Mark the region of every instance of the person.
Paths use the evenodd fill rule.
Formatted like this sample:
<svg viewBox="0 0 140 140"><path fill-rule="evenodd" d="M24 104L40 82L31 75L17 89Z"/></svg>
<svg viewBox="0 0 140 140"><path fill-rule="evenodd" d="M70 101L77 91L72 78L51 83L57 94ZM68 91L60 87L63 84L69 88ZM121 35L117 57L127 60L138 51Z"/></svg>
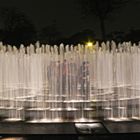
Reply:
<svg viewBox="0 0 140 140"><path fill-rule="evenodd" d="M83 61L82 65L80 67L80 73L79 71L80 76L79 80L80 86L81 87L80 94L84 97L86 97L83 99L87 100L89 97L89 93L90 89L89 91L90 86L89 77L89 62L87 61Z"/></svg>

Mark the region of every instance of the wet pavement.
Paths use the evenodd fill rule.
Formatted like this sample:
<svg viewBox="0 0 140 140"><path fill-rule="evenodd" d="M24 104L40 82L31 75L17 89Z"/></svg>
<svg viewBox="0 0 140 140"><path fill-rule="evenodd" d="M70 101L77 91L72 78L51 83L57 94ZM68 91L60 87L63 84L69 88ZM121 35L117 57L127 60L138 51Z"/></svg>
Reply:
<svg viewBox="0 0 140 140"><path fill-rule="evenodd" d="M0 122L0 140L38 140L55 139L78 140L84 140L93 139L98 140L102 139L104 140L113 139L117 140L118 139L140 139L140 121L120 122L116 122L106 121L102 123L101 124L101 129L97 129L100 131L92 131L92 133L83 133L83 134L78 132L75 127L75 123L35 123L15 122ZM103 129L106 130L108 131L103 131ZM96 123L94 122L93 122L94 124Z"/></svg>
<svg viewBox="0 0 140 140"><path fill-rule="evenodd" d="M77 129L84 131L82 132L87 132L82 134L91 134L89 132L93 133L94 134L106 134L111 133L109 134L126 133L140 133L140 121L135 121L119 122L103 121L105 122L100 122L82 123L76 125L77 123L68 122L62 123L35 123L17 122L0 122L0 134L39 134L75 134L79 133L80 131L78 132ZM92 129L93 131L89 131L89 129ZM76 128L77 125L80 128ZM94 130L98 129L98 131L96 131Z"/></svg>

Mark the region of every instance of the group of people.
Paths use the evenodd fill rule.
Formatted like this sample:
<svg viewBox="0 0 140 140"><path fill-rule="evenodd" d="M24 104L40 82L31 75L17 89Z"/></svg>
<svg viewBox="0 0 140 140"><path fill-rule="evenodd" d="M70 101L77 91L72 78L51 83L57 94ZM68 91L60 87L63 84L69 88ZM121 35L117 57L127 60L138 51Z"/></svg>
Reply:
<svg viewBox="0 0 140 140"><path fill-rule="evenodd" d="M62 61L52 61L48 66L48 83L50 86L50 91L53 91L53 88L56 89L56 94L61 95L67 95L66 97L67 100L78 99L78 94L81 95L79 94L83 95L84 98L87 99L89 98L89 90L90 86L89 82L89 62L87 61L83 61L78 68L78 64L77 66L76 62L72 61L73 60L69 61L65 59L61 62Z"/></svg>

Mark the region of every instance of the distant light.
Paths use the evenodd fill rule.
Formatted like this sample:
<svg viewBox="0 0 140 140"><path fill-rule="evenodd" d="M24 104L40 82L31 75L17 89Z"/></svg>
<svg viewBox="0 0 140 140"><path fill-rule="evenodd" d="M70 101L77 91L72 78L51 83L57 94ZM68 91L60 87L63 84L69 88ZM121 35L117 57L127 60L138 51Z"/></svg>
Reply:
<svg viewBox="0 0 140 140"><path fill-rule="evenodd" d="M92 42L88 42L87 41L86 46L91 47L93 47L93 43Z"/></svg>
<svg viewBox="0 0 140 140"><path fill-rule="evenodd" d="M95 49L94 46L93 42L90 41L86 43L85 48L89 50L94 50Z"/></svg>

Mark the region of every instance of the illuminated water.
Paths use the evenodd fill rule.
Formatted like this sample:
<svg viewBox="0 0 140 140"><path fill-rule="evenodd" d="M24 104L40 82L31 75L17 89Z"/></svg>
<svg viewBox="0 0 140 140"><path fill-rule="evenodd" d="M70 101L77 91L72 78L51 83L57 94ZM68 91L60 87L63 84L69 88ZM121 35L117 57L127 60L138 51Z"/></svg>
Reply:
<svg viewBox="0 0 140 140"><path fill-rule="evenodd" d="M22 44L19 50L9 45L5 47L1 42L0 47L0 116L4 118L5 121L19 121L23 120L30 122L57 122L78 121L82 122L94 120L96 118L102 117L106 119L119 121L133 119L140 119L140 75L139 77L140 69L140 50L139 46L133 45L130 43L125 43L116 45L115 42L108 43L97 44L90 47L81 45L73 46L65 46L62 44L58 46L41 45L38 43L31 45L25 48Z"/></svg>

